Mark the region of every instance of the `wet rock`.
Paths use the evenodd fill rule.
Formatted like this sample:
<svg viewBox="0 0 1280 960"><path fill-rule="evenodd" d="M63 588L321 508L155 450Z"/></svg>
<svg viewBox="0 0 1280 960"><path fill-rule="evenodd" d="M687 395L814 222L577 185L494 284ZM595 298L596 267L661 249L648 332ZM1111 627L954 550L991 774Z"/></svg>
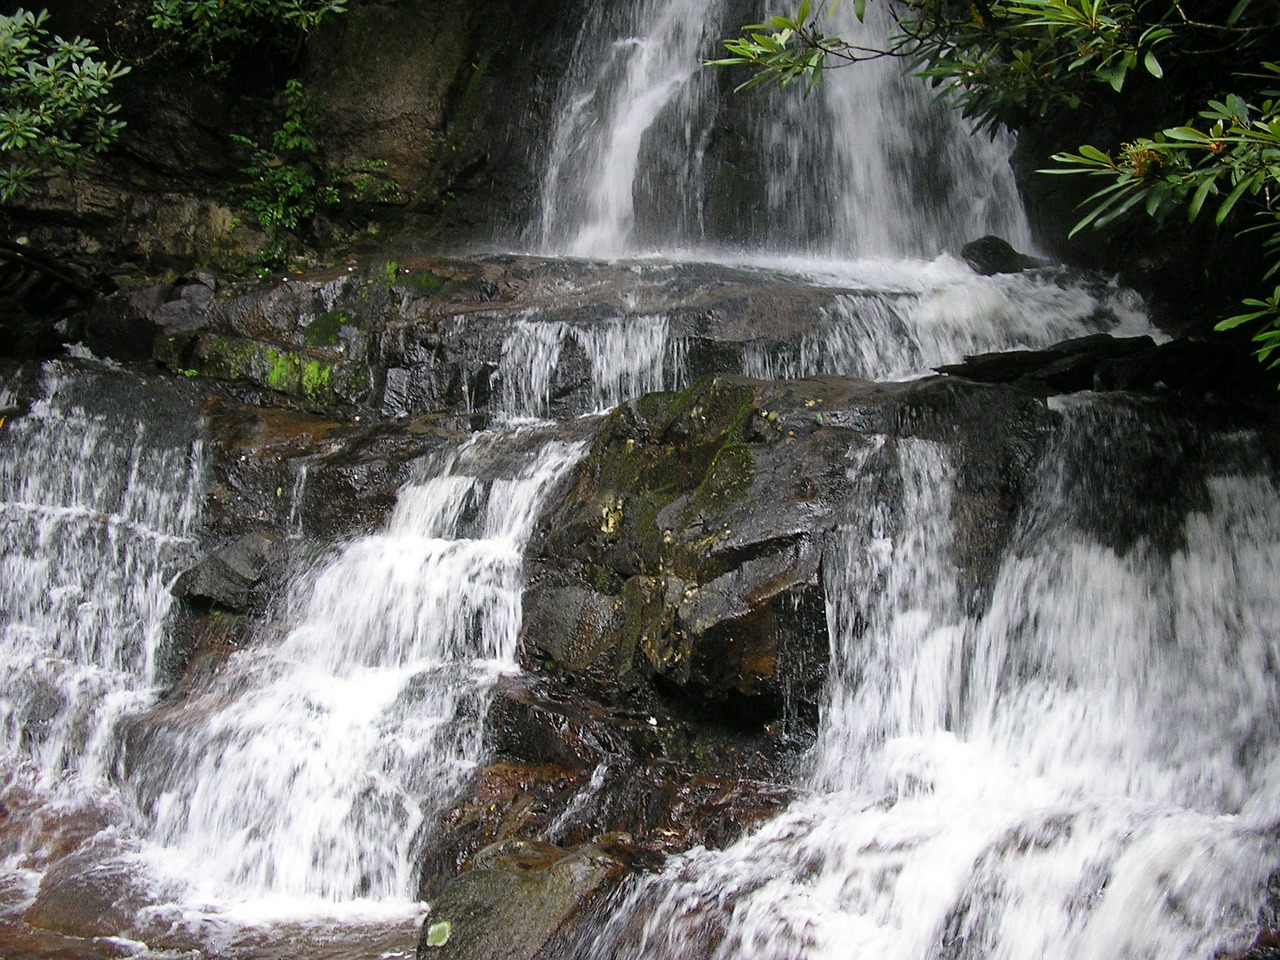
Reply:
<svg viewBox="0 0 1280 960"><path fill-rule="evenodd" d="M219 549L199 562L196 566L180 575L172 590L174 596L195 602L244 613L250 608L253 593L262 581L268 569L282 558L279 537L269 532L259 531L245 535Z"/></svg>
<svg viewBox="0 0 1280 960"><path fill-rule="evenodd" d="M966 244L961 251L961 257L978 273L985 276L1007 273L1015 273L1045 265L1044 261L1020 253L1001 237L988 235Z"/></svg>
<svg viewBox="0 0 1280 960"><path fill-rule="evenodd" d="M617 886L634 868L633 858L617 843L591 843L565 850L549 844L523 840L507 840L480 852L472 869L451 882L433 902L416 952L419 960L486 957L490 960L533 960L556 934Z"/></svg>
<svg viewBox="0 0 1280 960"><path fill-rule="evenodd" d="M1158 344L1148 336L1121 338L1100 334L1064 341L1042 350L1017 350L966 357L963 362L936 368L941 373L987 383L1007 383L1040 397L1089 390L1170 390L1193 394L1218 393L1252 393L1271 390L1255 360L1235 345L1224 341L1176 340Z"/></svg>
<svg viewBox="0 0 1280 960"><path fill-rule="evenodd" d="M531 583L523 641L602 696L610 684L635 687L649 678L663 694L710 711L744 729L761 729L777 721L813 727L827 657L822 562L829 534L844 521L855 482L851 450L868 449L866 489L891 503L896 488L893 437L924 437L954 449L965 495L958 504L973 595L982 590L988 572L980 558L991 556L1019 501L1021 479L1033 467L1046 412L1022 395L939 380L885 386L837 378L771 383L716 376L678 395L651 395L611 413L537 548L541 564Z"/></svg>
<svg viewBox="0 0 1280 960"><path fill-rule="evenodd" d="M51 864L45 872L35 899L21 919L30 926L58 932L63 935L86 938L123 936L133 931L139 911L164 896L163 892L151 888L128 860L136 851L107 831L97 835L73 852Z"/></svg>

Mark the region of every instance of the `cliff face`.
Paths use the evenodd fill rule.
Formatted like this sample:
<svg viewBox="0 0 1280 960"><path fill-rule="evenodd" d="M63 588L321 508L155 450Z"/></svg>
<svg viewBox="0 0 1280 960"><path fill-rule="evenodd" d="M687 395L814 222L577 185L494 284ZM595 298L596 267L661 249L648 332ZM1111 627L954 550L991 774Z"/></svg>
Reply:
<svg viewBox="0 0 1280 960"><path fill-rule="evenodd" d="M360 242L387 244L403 233L422 243L464 241L496 205L518 217L512 197L527 197L528 151L548 102L539 72L555 68L563 44L572 43L576 1L550 4L508 0L459 5L435 0L354 3L347 14L323 22L297 49L252 46L233 62L226 78L208 77L199 59L182 53L146 23L150 0L107 0L90 4L50 4L53 32L84 36L134 69L114 90L127 126L117 146L74 179L56 179L10 212L9 239L42 253L92 290L55 282L47 275L10 264L0 276L0 287L11 304L39 317L56 316L95 293L135 285L142 279L201 269L244 274L269 240L245 206L248 150L231 139L237 134L267 145L283 119L283 80L297 77L306 92L321 173L346 188L366 166L374 185L340 206L322 211L302 238L321 260Z"/></svg>

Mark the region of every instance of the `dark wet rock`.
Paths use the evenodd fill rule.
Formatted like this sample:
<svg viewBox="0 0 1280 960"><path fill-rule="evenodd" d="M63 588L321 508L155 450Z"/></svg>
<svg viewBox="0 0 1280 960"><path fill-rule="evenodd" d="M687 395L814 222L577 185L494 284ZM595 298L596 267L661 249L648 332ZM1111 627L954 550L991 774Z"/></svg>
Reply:
<svg viewBox="0 0 1280 960"><path fill-rule="evenodd" d="M246 399L349 416L359 413L390 418L444 411L471 415L517 405L554 416L573 416L612 400L593 394L591 352L607 339L636 333L660 344L664 336L682 342L682 364L691 376L742 367L747 350L792 349L813 327L823 307L846 291L745 269L705 264L666 265L575 263L530 257L495 256L465 259L436 257L378 261L274 281L210 287L198 282L134 292L100 308L100 323L156 327L155 359L174 372L203 375L253 392ZM530 362L550 369L542 396L526 398L503 359L537 347L551 352ZM546 344L520 340L530 318L537 321Z"/></svg>
<svg viewBox="0 0 1280 960"><path fill-rule="evenodd" d="M601 900L634 869L634 859L622 843L596 842L565 850L550 844L514 839L498 843L478 853L472 869L456 878L434 899L416 952L419 960L484 957L493 960L532 960L568 924L578 919L593 902Z"/></svg>
<svg viewBox="0 0 1280 960"><path fill-rule="evenodd" d="M961 257L978 273L985 276L1007 273L1015 273L1045 265L1045 261L1020 253L1006 241L1000 237L988 235L968 243L961 249Z"/></svg>
<svg viewBox="0 0 1280 960"><path fill-rule="evenodd" d="M501 682L485 723L495 760L480 770L472 790L447 813L422 870L419 898L430 899L458 872L468 869L479 850L499 840L517 838L566 844L584 843L606 834L625 833L635 852L657 857L696 846L723 847L776 812L795 792L786 782L801 744L777 732L769 739L743 733L707 717L674 714L659 701L650 702L652 713L634 698L625 705L607 705L580 694L569 675L535 677L527 674Z"/></svg>
<svg viewBox="0 0 1280 960"><path fill-rule="evenodd" d="M53 862L44 873L35 900L22 916L23 921L30 926L55 931L64 935L88 938L126 935L134 929L137 915L142 908L155 903L157 893L129 862L129 857L137 851L106 830L88 840L74 851Z"/></svg>
<svg viewBox="0 0 1280 960"><path fill-rule="evenodd" d="M174 596L196 602L243 613L249 609L254 590L261 584L269 567L281 559L282 553L279 537L271 532L257 531L245 535L222 547L179 576L172 590Z"/></svg>
<svg viewBox="0 0 1280 960"><path fill-rule="evenodd" d="M967 604L980 607L1052 417L1041 402L1018 391L943 379L888 385L838 378L769 383L735 376L704 379L683 393L650 395L616 409L600 426L590 451L535 539L521 645L525 674L499 683L485 723L494 758L446 817L423 865L421 896L435 897L456 873L471 870L485 845L513 838L565 846L623 832L633 848L655 856L731 843L791 799L793 775L814 733L828 655L823 561L838 531L877 515L890 524L901 510L900 444L922 441L944 449L957 475L955 556Z"/></svg>
<svg viewBox="0 0 1280 960"><path fill-rule="evenodd" d="M1169 390L1193 394L1218 393L1255 393L1272 390L1256 361L1237 346L1224 341L1176 340L1158 344L1148 336L1122 338L1100 334L1064 341L1042 350L1017 350L966 357L963 362L936 368L941 373L987 383L1006 383L1041 397L1090 390Z"/></svg>

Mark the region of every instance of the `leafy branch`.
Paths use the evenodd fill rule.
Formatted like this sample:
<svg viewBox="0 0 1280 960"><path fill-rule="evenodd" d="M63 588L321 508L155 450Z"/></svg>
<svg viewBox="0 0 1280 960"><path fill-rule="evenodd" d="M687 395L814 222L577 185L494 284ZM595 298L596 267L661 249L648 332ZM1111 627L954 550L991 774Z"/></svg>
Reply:
<svg viewBox="0 0 1280 960"><path fill-rule="evenodd" d="M148 19L153 28L171 34L184 49L203 58L206 73L224 76L230 69L228 58L231 53L262 37L291 31L297 33L299 42L326 17L343 13L348 0L154 0L152 13Z"/></svg>
<svg viewBox="0 0 1280 960"><path fill-rule="evenodd" d="M38 178L79 171L90 156L107 151L125 125L115 117L120 107L109 100L113 84L130 70L126 65L95 59L98 48L83 38L66 39L49 36L47 10L36 13L19 8L14 14L0 17L0 162L0 204L6 204L30 195Z"/></svg>

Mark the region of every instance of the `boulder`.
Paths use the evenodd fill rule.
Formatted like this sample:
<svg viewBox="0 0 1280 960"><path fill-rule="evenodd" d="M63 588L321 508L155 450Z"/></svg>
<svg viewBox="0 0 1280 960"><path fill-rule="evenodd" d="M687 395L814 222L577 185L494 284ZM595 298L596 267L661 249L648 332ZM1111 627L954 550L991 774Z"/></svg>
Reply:
<svg viewBox="0 0 1280 960"><path fill-rule="evenodd" d="M1001 237L988 235L968 243L961 249L961 257L978 273L984 276L1008 273L1015 273L1045 265L1045 261L1020 253Z"/></svg>
<svg viewBox="0 0 1280 960"><path fill-rule="evenodd" d="M566 850L547 843L514 839L493 845L479 854L472 869L457 878L433 901L417 949L418 960L465 960L482 956L488 960L533 960L564 927L578 918L594 902L604 898L633 868L633 861L622 844L605 842L586 844Z"/></svg>

